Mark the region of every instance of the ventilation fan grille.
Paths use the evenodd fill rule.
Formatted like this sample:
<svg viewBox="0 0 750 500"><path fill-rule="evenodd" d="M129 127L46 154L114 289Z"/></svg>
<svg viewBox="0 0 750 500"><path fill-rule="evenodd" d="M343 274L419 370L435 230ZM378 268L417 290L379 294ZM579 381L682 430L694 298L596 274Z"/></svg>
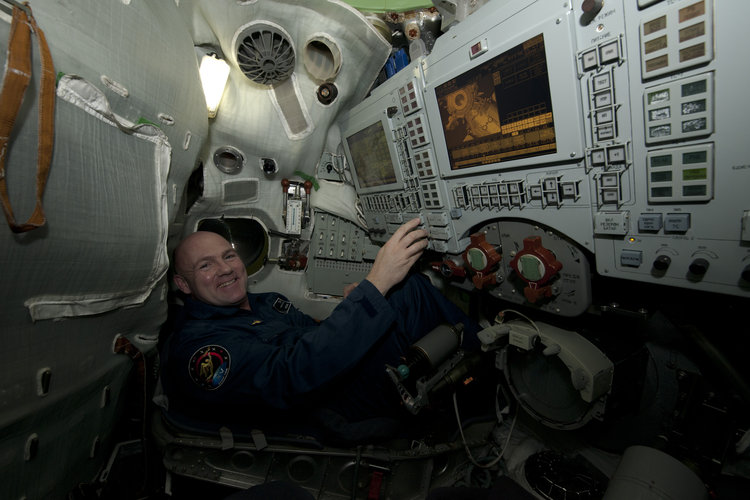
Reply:
<svg viewBox="0 0 750 500"><path fill-rule="evenodd" d="M286 36L279 30L267 25L254 25L243 32L239 37L239 43L237 49L237 58L240 69L248 78L257 83L265 85L273 85L284 81L289 78L294 69L295 55L292 44Z"/></svg>

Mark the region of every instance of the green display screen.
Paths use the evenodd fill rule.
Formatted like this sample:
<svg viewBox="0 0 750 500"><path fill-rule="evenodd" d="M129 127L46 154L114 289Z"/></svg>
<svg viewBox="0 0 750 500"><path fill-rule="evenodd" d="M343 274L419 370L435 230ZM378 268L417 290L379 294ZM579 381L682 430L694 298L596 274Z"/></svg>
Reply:
<svg viewBox="0 0 750 500"><path fill-rule="evenodd" d="M707 84L706 80L701 80L699 81L693 82L682 85L681 90L682 97L685 97L702 93L705 93L707 89Z"/></svg>
<svg viewBox="0 0 750 500"><path fill-rule="evenodd" d="M682 178L684 181L705 180L707 177L707 168L694 168L692 169L687 169L683 170L682 174Z"/></svg>
<svg viewBox="0 0 750 500"><path fill-rule="evenodd" d="M701 185L689 186L683 186L683 196L705 196L707 192L707 186L702 184Z"/></svg>
<svg viewBox="0 0 750 500"><path fill-rule="evenodd" d="M706 163L707 159L707 151L697 151L695 152L683 153L682 163L687 164Z"/></svg>
<svg viewBox="0 0 750 500"><path fill-rule="evenodd" d="M663 167L672 165L672 155L660 155L658 156L652 156L650 160L651 167Z"/></svg>
<svg viewBox="0 0 750 500"><path fill-rule="evenodd" d="M651 193L652 197L671 197L672 195L672 187L666 186L668 187L664 187L652 188Z"/></svg>
<svg viewBox="0 0 750 500"><path fill-rule="evenodd" d="M651 172L651 182L668 182L672 180L672 171L660 171L658 172Z"/></svg>

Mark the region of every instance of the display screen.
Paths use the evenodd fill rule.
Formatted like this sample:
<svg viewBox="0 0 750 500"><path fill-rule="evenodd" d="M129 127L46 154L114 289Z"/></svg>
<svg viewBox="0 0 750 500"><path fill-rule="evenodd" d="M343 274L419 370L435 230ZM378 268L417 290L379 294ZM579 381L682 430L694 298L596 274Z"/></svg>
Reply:
<svg viewBox="0 0 750 500"><path fill-rule="evenodd" d="M381 121L377 121L371 125L351 135L346 139L351 157L358 180L360 188L376 187L396 183L397 179L390 153L387 138Z"/></svg>
<svg viewBox="0 0 750 500"><path fill-rule="evenodd" d="M550 88L543 35L540 34L436 87L435 91L451 167L454 170L553 153L557 152Z"/></svg>

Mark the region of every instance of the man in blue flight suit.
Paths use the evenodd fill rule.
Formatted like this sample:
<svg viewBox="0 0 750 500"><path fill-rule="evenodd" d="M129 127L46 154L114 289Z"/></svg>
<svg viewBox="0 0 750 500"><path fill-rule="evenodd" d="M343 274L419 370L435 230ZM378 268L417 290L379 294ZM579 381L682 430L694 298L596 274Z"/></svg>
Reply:
<svg viewBox="0 0 750 500"><path fill-rule="evenodd" d="M330 420L324 423L346 435L346 424L367 421L390 420L404 416L395 387L385 372L385 364L396 365L412 344L441 323L464 323L466 335L475 335L479 328L420 274L406 275L427 246L427 231L418 228L419 219L414 219L401 226L379 251L371 270L363 282L346 287L342 301L324 321L317 321L296 309L285 297L277 293L247 293L247 275L244 264L230 243L216 233L199 231L186 237L175 250L175 283L187 296L174 332L162 350L162 380L171 411L215 421L232 419L270 426L290 418Z"/></svg>

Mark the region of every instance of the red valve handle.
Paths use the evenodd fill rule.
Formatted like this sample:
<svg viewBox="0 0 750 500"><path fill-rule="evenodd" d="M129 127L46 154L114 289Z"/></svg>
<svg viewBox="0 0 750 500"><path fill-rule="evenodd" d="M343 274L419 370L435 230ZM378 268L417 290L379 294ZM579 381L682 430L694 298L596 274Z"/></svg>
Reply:
<svg viewBox="0 0 750 500"><path fill-rule="evenodd" d="M562 269L562 265L555 257L553 253L542 245L541 237L534 236L523 239L523 249L519 251L511 261L510 265L522 279L529 283L533 283L535 286L544 284L548 281Z"/></svg>

